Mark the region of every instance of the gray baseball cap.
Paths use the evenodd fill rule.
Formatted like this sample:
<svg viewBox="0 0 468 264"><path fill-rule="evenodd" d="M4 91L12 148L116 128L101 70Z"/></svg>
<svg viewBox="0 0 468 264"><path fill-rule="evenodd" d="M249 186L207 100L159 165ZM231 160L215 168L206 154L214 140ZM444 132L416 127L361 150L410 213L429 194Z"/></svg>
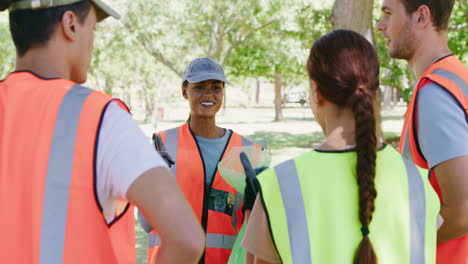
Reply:
<svg viewBox="0 0 468 264"><path fill-rule="evenodd" d="M230 84L227 80L223 69L221 65L215 61L206 57L202 57L204 58L199 58L191 61L187 68L185 70L182 76L182 81L187 81L191 83L196 83L208 80L218 80Z"/></svg>
<svg viewBox="0 0 468 264"><path fill-rule="evenodd" d="M11 11L17 10L34 9L40 9L49 8L67 5L76 3L85 0L20 0L18 1L13 1L9 9ZM101 21L109 16L111 16L119 20L121 16L114 10L109 6L100 0L90 0L97 8L97 15L98 21Z"/></svg>

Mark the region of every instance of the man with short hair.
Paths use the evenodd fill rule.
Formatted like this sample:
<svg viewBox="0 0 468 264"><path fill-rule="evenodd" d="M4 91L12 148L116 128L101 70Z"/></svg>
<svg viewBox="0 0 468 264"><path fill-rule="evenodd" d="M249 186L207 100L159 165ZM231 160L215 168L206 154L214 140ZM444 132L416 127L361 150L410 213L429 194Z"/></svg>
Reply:
<svg viewBox="0 0 468 264"><path fill-rule="evenodd" d="M91 60L96 23L109 16L119 18L118 14L100 0L0 0L0 11L9 8L10 27L17 53L16 70L0 83L0 238L0 263L136 263L133 207L129 203L136 205L149 222L160 231L161 247L153 262L164 263L195 263L200 259L204 246L204 236L200 225L163 160L154 150L142 131L131 117L125 104L103 93L80 86L86 79Z"/></svg>
<svg viewBox="0 0 468 264"><path fill-rule="evenodd" d="M468 69L451 52L447 43L447 31L454 0L384 0L382 7L383 16L377 27L388 40L386 44L389 56L406 60L419 80L408 107L400 145L400 153L413 159L416 164L431 170L430 180L442 201L441 215L444 221L438 232L438 246L437 259L438 263L468 264L468 73Z"/></svg>

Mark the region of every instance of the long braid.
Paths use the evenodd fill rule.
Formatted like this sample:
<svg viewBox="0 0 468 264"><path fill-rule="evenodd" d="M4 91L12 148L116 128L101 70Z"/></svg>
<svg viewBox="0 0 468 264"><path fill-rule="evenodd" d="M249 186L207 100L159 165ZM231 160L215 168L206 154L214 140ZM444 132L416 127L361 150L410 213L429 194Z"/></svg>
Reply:
<svg viewBox="0 0 468 264"><path fill-rule="evenodd" d="M354 264L377 264L377 258L371 242L368 236L369 232L369 225L372 220L373 213L375 208L374 203L377 193L374 182L375 176L377 138L376 137L376 125L374 113L373 97L366 92L364 88L358 87L350 101L355 117L355 122L357 153L357 167L356 165L357 180L359 187L359 217L362 227L361 231L363 236L360 244L357 249L354 260Z"/></svg>
<svg viewBox="0 0 468 264"><path fill-rule="evenodd" d="M362 239L355 253L354 264L377 264L377 258L369 237L369 226L372 220L377 193L374 181L375 177L377 142L375 113L377 109L377 95L379 84L379 77L380 69L376 51L370 42L357 33L347 30L336 30L323 36L315 42L311 49L307 65L309 77L315 84L317 88L317 94L322 98L344 109L349 109L353 112L355 120L355 131L357 155L356 173L359 192L359 217L361 225Z"/></svg>

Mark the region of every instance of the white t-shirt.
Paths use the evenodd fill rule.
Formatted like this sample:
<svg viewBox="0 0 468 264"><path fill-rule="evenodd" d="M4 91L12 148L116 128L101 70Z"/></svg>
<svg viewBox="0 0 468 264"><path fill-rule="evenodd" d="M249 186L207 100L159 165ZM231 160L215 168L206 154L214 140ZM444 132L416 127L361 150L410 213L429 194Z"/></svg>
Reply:
<svg viewBox="0 0 468 264"><path fill-rule="evenodd" d="M98 140L96 167L96 171L98 199L103 211L107 223L111 222L115 216L115 209L119 199L125 199L129 188L136 179L148 170L158 167L167 167L166 163L156 151L150 142L131 115L122 109L116 102L112 102L105 111L103 120Z"/></svg>

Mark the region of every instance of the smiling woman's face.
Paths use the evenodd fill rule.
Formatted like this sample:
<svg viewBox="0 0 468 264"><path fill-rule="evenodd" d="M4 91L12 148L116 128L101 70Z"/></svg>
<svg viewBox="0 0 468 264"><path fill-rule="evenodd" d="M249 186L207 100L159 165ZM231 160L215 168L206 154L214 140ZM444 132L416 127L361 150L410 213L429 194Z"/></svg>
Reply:
<svg viewBox="0 0 468 264"><path fill-rule="evenodd" d="M207 80L202 82L196 83L188 83L187 87L182 87L183 96L189 101L191 112L192 117L210 118L215 116L221 107L223 101L224 91L224 83L220 81L216 80Z"/></svg>

